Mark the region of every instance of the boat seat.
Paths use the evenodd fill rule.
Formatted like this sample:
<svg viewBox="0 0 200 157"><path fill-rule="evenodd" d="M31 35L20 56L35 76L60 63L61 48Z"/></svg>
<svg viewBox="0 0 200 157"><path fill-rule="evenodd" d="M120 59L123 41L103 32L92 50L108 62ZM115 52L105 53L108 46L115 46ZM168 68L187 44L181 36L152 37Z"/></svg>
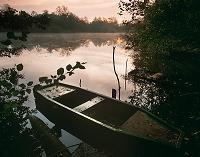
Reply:
<svg viewBox="0 0 200 157"><path fill-rule="evenodd" d="M104 98L98 96L94 98L78 106L74 108L73 109L79 112L80 112L84 111L93 106L104 100Z"/></svg>
<svg viewBox="0 0 200 157"><path fill-rule="evenodd" d="M68 107L73 108L74 108L94 98L95 96L96 98L96 94L89 92L81 90L75 90L71 92L56 98L54 98L54 100Z"/></svg>

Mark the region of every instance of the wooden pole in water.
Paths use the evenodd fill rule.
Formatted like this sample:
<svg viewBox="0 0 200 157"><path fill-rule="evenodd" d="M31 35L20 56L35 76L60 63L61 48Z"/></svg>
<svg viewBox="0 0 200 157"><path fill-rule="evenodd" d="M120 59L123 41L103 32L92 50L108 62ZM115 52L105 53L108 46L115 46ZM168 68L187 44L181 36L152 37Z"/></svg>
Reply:
<svg viewBox="0 0 200 157"><path fill-rule="evenodd" d="M79 86L81 87L82 81L81 83L81 79L80 78Z"/></svg>
<svg viewBox="0 0 200 157"><path fill-rule="evenodd" d="M127 74L127 64L128 60L127 58L126 62L125 75L125 89L126 91L126 86Z"/></svg>
<svg viewBox="0 0 200 157"><path fill-rule="evenodd" d="M112 89L112 98L116 99L116 92L118 92L114 89Z"/></svg>
<svg viewBox="0 0 200 157"><path fill-rule="evenodd" d="M121 90L119 78L116 71L115 66L115 57L114 59L115 48L117 47L113 46L113 64L114 72L116 76L118 82L119 96L119 101L120 99L120 88Z"/></svg>

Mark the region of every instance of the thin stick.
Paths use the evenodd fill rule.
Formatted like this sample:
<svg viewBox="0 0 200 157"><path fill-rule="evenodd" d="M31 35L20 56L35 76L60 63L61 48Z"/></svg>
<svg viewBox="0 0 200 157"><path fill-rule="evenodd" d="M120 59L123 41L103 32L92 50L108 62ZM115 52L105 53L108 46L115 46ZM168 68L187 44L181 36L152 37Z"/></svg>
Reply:
<svg viewBox="0 0 200 157"><path fill-rule="evenodd" d="M120 99L120 88L121 90L119 78L116 71L115 66L115 57L114 59L115 48L117 47L113 46L113 64L114 72L116 76L118 82L119 96L119 101Z"/></svg>
<svg viewBox="0 0 200 157"><path fill-rule="evenodd" d="M127 74L127 64L128 60L127 58L126 62L125 75L125 89L126 91L126 86Z"/></svg>
<svg viewBox="0 0 200 157"><path fill-rule="evenodd" d="M81 79L80 80L79 85L81 88L82 83Z"/></svg>

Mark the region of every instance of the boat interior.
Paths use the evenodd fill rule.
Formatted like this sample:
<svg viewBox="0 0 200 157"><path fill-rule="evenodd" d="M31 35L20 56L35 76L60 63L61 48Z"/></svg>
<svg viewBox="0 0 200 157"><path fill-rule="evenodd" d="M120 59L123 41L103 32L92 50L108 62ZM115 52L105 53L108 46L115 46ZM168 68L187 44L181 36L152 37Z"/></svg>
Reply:
<svg viewBox="0 0 200 157"><path fill-rule="evenodd" d="M51 87L43 89L43 93L47 96L60 103L72 109L85 115L111 127L122 130L129 133L132 133L154 139L155 140L159 140L176 144L179 137L179 133L175 129L167 127L164 123L156 119L152 116L133 106L98 94L79 88L73 88L66 86L61 86L55 88Z"/></svg>
<svg viewBox="0 0 200 157"><path fill-rule="evenodd" d="M78 89L80 90L74 90L71 92L58 97L54 98L54 100L64 105L90 117L103 123L112 126L116 128L118 128L130 118L138 109L128 105L125 105L118 101L114 101L111 99L106 99L105 97L97 95L94 93Z"/></svg>

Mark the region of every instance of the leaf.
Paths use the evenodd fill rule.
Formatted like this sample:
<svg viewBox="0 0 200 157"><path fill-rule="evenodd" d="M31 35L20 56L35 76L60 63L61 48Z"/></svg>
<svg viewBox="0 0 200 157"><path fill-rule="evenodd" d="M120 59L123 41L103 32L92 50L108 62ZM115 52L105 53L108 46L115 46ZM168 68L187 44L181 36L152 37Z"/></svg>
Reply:
<svg viewBox="0 0 200 157"><path fill-rule="evenodd" d="M15 91L11 94L13 94L13 96L17 96L19 93L19 91L15 90L17 91Z"/></svg>
<svg viewBox="0 0 200 157"><path fill-rule="evenodd" d="M7 32L7 35L8 39L14 39L15 37L15 36L14 32Z"/></svg>
<svg viewBox="0 0 200 157"><path fill-rule="evenodd" d="M57 71L57 75L63 75L64 73L64 68L59 68Z"/></svg>
<svg viewBox="0 0 200 157"><path fill-rule="evenodd" d="M67 77L65 75L61 75L59 78L60 81L61 79L61 81L65 79Z"/></svg>
<svg viewBox="0 0 200 157"><path fill-rule="evenodd" d="M40 77L39 80L39 82L43 83L44 82L49 78L47 77Z"/></svg>
<svg viewBox="0 0 200 157"><path fill-rule="evenodd" d="M7 104L5 107L5 110L7 110L11 108L15 108L19 106L19 104L15 103L9 103L11 104Z"/></svg>
<svg viewBox="0 0 200 157"><path fill-rule="evenodd" d="M72 72L68 72L69 76L70 76L74 74L74 72L70 71Z"/></svg>
<svg viewBox="0 0 200 157"><path fill-rule="evenodd" d="M5 86L9 91L12 87L12 84L8 82L5 84Z"/></svg>
<svg viewBox="0 0 200 157"><path fill-rule="evenodd" d="M4 41L1 41L2 44L8 46L12 44L12 42L8 39Z"/></svg>
<svg viewBox="0 0 200 157"><path fill-rule="evenodd" d="M76 64L73 68L73 69L77 69L77 68L81 69L85 69L86 68L82 65L81 64L80 62L76 62Z"/></svg>
<svg viewBox="0 0 200 157"><path fill-rule="evenodd" d="M24 91L20 91L20 94L24 96L25 95L25 91L23 90Z"/></svg>
<svg viewBox="0 0 200 157"><path fill-rule="evenodd" d="M0 85L3 86L7 86L8 82L5 80L4 80L0 82L1 84Z"/></svg>
<svg viewBox="0 0 200 157"><path fill-rule="evenodd" d="M51 75L52 80L53 79L57 78L57 75Z"/></svg>
<svg viewBox="0 0 200 157"><path fill-rule="evenodd" d="M31 93L31 89L26 89L26 91L29 95Z"/></svg>
<svg viewBox="0 0 200 157"><path fill-rule="evenodd" d="M81 66L80 64L79 69L85 69L85 68L82 64Z"/></svg>
<svg viewBox="0 0 200 157"><path fill-rule="evenodd" d="M12 70L11 72L11 76L17 76L17 71L16 70Z"/></svg>
<svg viewBox="0 0 200 157"><path fill-rule="evenodd" d="M28 86L32 86L33 85L33 81L31 81L27 83Z"/></svg>
<svg viewBox="0 0 200 157"><path fill-rule="evenodd" d="M72 65L70 64L66 66L67 71L70 71L72 69Z"/></svg>
<svg viewBox="0 0 200 157"><path fill-rule="evenodd" d="M20 71L24 70L23 69L23 64L18 64L17 66L17 70Z"/></svg>
<svg viewBox="0 0 200 157"><path fill-rule="evenodd" d="M22 83L23 84L18 85L23 89L27 88L26 87L26 85Z"/></svg>
<svg viewBox="0 0 200 157"><path fill-rule="evenodd" d="M48 83L51 84L53 80L52 79L48 79Z"/></svg>
<svg viewBox="0 0 200 157"><path fill-rule="evenodd" d="M38 85L40 84L36 85L33 87L37 90L41 89L42 87L42 85Z"/></svg>
<svg viewBox="0 0 200 157"><path fill-rule="evenodd" d="M52 79L46 79L45 82L47 84L51 84L52 83Z"/></svg>
<svg viewBox="0 0 200 157"><path fill-rule="evenodd" d="M80 63L81 62L76 62L76 64L73 68L73 69L77 69L79 67Z"/></svg>
<svg viewBox="0 0 200 157"><path fill-rule="evenodd" d="M13 96L10 92L7 96L9 97L7 98L11 98Z"/></svg>

